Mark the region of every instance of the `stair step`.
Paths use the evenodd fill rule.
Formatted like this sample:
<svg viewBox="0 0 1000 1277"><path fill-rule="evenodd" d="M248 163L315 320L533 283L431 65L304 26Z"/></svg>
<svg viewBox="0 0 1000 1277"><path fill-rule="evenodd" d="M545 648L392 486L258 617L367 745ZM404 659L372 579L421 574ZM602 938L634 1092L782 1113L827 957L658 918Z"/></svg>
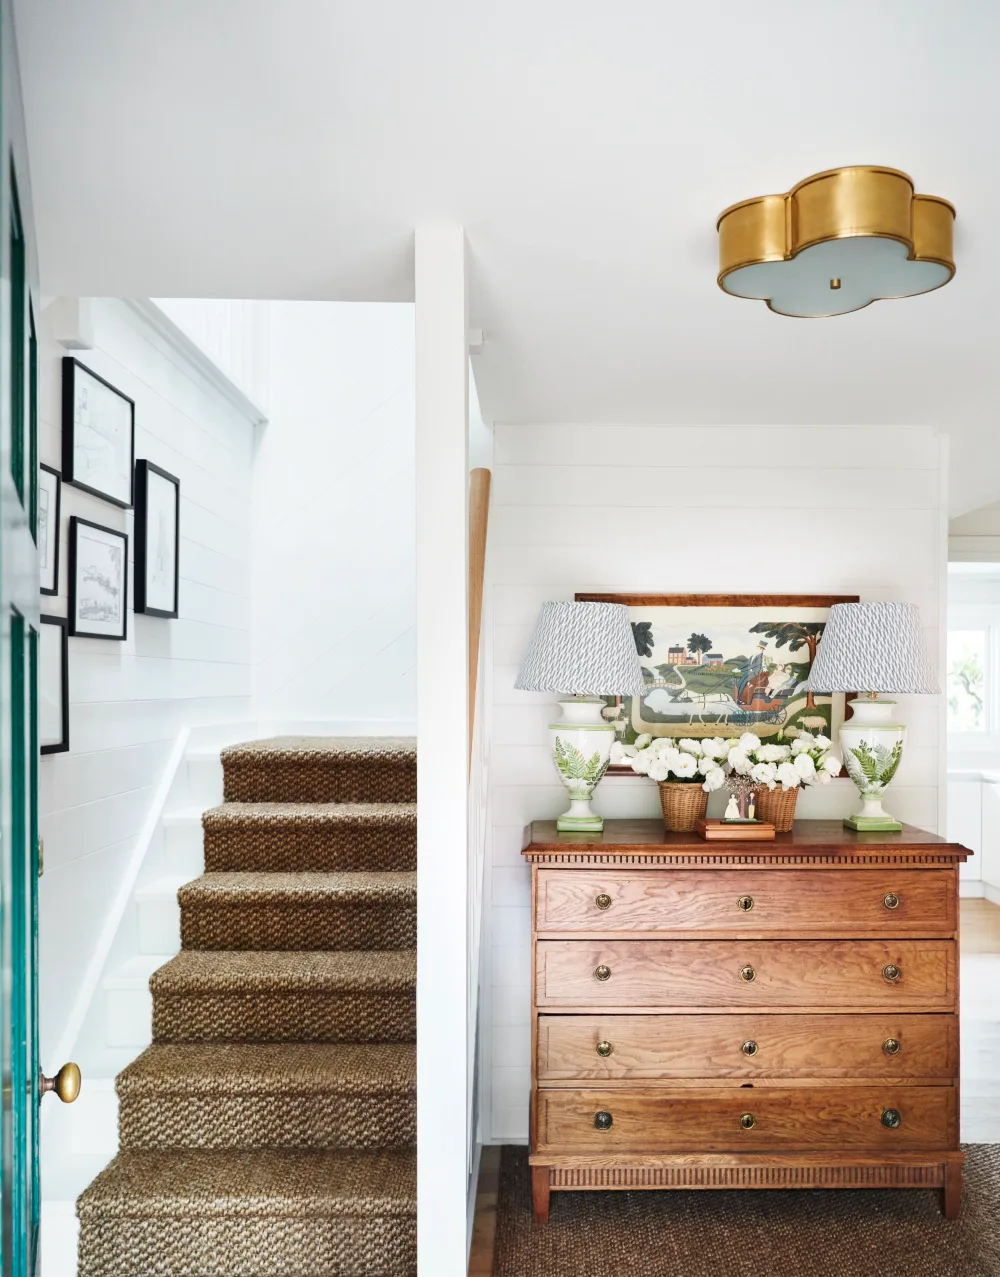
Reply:
<svg viewBox="0 0 1000 1277"><path fill-rule="evenodd" d="M189 807L167 813L163 816L165 865L170 874L181 876L188 881L204 872L204 835L202 822L204 807Z"/></svg>
<svg viewBox="0 0 1000 1277"><path fill-rule="evenodd" d="M415 1047L411 1044L257 1044L153 1045L121 1074L118 1080L121 1148L400 1148L416 1143L416 1092Z"/></svg>
<svg viewBox="0 0 1000 1277"><path fill-rule="evenodd" d="M155 1042L350 1042L399 1042L415 1040L415 950L371 952L225 952L184 950L152 975L150 982L153 998L153 1034Z"/></svg>
<svg viewBox="0 0 1000 1277"><path fill-rule="evenodd" d="M148 1045L152 1035L152 1000L149 984L153 972L171 960L175 952L168 951L160 954L140 954L111 970L103 980L106 1011L106 1043L109 1048L127 1048L140 1049Z"/></svg>
<svg viewBox="0 0 1000 1277"><path fill-rule="evenodd" d="M180 912L178 900L178 890L190 879L182 876L172 875L157 879L137 889L135 895L137 914L139 952L144 954L175 953L180 946Z"/></svg>
<svg viewBox="0 0 1000 1277"><path fill-rule="evenodd" d="M184 949L223 950L400 950L416 946L416 873L249 873L227 872L208 874L180 888L181 940Z"/></svg>
<svg viewBox="0 0 1000 1277"><path fill-rule="evenodd" d="M354 737L276 737L232 746L222 750L225 802L286 802L349 803L416 802L416 744L414 738Z"/></svg>
<svg viewBox="0 0 1000 1277"><path fill-rule="evenodd" d="M224 804L203 813L205 871L412 871L416 869L416 804L397 802L375 803L315 803L241 802Z"/></svg>
<svg viewBox="0 0 1000 1277"><path fill-rule="evenodd" d="M121 1152L80 1198L80 1277L137 1277L214 1274L247 1277L314 1277L318 1274L340 1274L346 1277L413 1277L416 1272L416 1172L414 1151L197 1150L163 1151L129 1150Z"/></svg>

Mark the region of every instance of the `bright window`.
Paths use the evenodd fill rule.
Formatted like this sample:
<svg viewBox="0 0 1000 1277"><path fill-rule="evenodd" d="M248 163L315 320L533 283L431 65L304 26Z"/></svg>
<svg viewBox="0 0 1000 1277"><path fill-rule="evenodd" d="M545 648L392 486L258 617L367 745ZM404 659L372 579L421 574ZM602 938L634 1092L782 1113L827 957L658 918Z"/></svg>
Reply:
<svg viewBox="0 0 1000 1277"><path fill-rule="evenodd" d="M987 733L991 730L989 708L988 665L989 631L985 629L949 630L947 654L947 687L948 731L958 733Z"/></svg>

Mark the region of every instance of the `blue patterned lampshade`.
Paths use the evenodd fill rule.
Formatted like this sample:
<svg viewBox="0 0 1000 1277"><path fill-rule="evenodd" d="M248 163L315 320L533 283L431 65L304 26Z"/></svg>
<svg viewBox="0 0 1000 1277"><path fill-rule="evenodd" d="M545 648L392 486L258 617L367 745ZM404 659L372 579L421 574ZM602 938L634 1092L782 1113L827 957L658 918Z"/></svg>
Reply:
<svg viewBox="0 0 1000 1277"><path fill-rule="evenodd" d="M815 692L936 693L938 688L926 651L919 610L915 604L893 602L838 603L832 607L807 682L808 689Z"/></svg>
<svg viewBox="0 0 1000 1277"><path fill-rule="evenodd" d="M577 695L639 695L644 689L644 683L627 609L624 605L598 602L545 602L542 607L515 686L519 690L544 691Z"/></svg>

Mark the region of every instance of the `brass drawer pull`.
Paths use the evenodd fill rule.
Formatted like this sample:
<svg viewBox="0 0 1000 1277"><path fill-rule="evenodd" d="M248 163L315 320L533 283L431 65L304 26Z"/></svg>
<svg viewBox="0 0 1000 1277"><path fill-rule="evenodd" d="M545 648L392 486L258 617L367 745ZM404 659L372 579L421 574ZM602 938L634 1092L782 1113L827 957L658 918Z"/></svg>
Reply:
<svg viewBox="0 0 1000 1277"><path fill-rule="evenodd" d="M600 1111L595 1114L594 1121L594 1126L597 1130L606 1131L612 1128L613 1122L613 1118L611 1113L606 1111Z"/></svg>
<svg viewBox="0 0 1000 1277"><path fill-rule="evenodd" d="M611 1056L613 1052L613 1046L609 1041L603 1040L596 1044L596 1051L599 1056L603 1058L607 1058Z"/></svg>
<svg viewBox="0 0 1000 1277"><path fill-rule="evenodd" d="M596 898L595 902L598 909L602 910L606 910L611 907L612 901L611 896L605 893L601 893Z"/></svg>
<svg viewBox="0 0 1000 1277"><path fill-rule="evenodd" d="M594 973L596 979L601 982L605 982L611 978L611 968L606 965L602 964L597 966Z"/></svg>
<svg viewBox="0 0 1000 1277"><path fill-rule="evenodd" d="M755 1056L758 1051L758 1043L754 1040L747 1040L742 1045L741 1049L743 1054L749 1057Z"/></svg>
<svg viewBox="0 0 1000 1277"><path fill-rule="evenodd" d="M742 967L739 974L742 981L749 983L754 981L756 977L756 973L753 967L749 965Z"/></svg>
<svg viewBox="0 0 1000 1277"><path fill-rule="evenodd" d="M756 1124L756 1121L754 1115L750 1113L744 1113L740 1119L740 1125L743 1130L750 1130L754 1128Z"/></svg>
<svg viewBox="0 0 1000 1277"><path fill-rule="evenodd" d="M749 895L744 895L738 898L738 908L744 912L748 912L754 908L754 898Z"/></svg>
<svg viewBox="0 0 1000 1277"><path fill-rule="evenodd" d="M893 1037L889 1037L884 1042L882 1048L884 1053L891 1056L899 1053L901 1049L901 1042Z"/></svg>
<svg viewBox="0 0 1000 1277"><path fill-rule="evenodd" d="M901 1115L897 1109L884 1109L881 1115L881 1124L888 1129L897 1129L901 1124Z"/></svg>
<svg viewBox="0 0 1000 1277"><path fill-rule="evenodd" d="M888 982L894 982L898 981L902 973L900 968L896 965L890 963L883 967L882 972L883 978Z"/></svg>
<svg viewBox="0 0 1000 1277"><path fill-rule="evenodd" d="M888 910L895 910L899 905L900 901L898 895L891 892L885 895L883 901L884 907Z"/></svg>

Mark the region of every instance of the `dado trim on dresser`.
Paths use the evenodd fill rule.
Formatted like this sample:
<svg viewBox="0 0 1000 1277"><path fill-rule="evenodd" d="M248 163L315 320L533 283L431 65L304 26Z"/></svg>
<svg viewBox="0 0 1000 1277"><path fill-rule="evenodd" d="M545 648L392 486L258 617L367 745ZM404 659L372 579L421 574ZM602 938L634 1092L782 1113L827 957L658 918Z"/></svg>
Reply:
<svg viewBox="0 0 1000 1277"><path fill-rule="evenodd" d="M966 849L921 830L861 835L830 821L802 822L765 849L722 843L711 848L690 834L666 834L659 821L607 821L602 835L558 835L550 821L526 830L523 853L532 866L532 1071L530 1164L536 1220L547 1220L552 1190L867 1187L941 1188L947 1218L960 1211L963 1156L959 1148L957 884Z"/></svg>

